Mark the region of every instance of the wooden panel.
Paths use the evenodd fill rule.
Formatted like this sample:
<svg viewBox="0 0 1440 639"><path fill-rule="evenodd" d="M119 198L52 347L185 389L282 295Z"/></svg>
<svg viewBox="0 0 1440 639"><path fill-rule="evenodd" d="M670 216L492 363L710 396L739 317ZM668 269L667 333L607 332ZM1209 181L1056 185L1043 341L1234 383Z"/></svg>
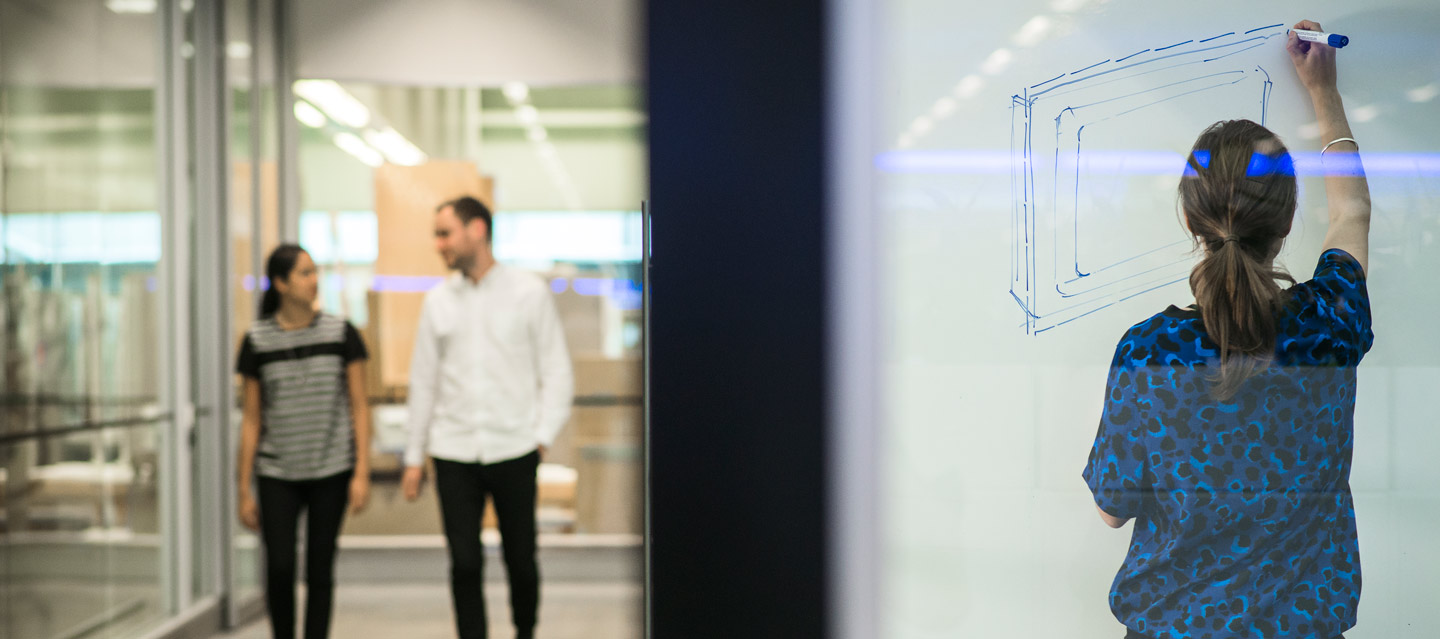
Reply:
<svg viewBox="0 0 1440 639"><path fill-rule="evenodd" d="M493 179L481 176L473 163L457 161L431 161L416 167L384 165L375 170L375 199L378 233L378 252L374 271L377 276L444 276L448 271L434 249L432 215L442 202L467 195L475 197L493 209ZM375 326L374 367L379 371L377 384L386 396L402 397L407 384L410 359L424 293L383 291L376 294L370 319Z"/></svg>
<svg viewBox="0 0 1440 639"><path fill-rule="evenodd" d="M278 189L278 168L273 161L262 162L259 172L261 199L262 233L261 237L262 261L258 267L253 264L252 207L252 179L256 176L249 162L237 161L232 164L232 182L230 187L232 224L229 230L232 240L231 247L232 285L232 346L237 350L241 339L255 318L261 293L259 286L264 266L263 261L278 243L279 233ZM244 278L248 275L254 278L253 291L245 291Z"/></svg>
<svg viewBox="0 0 1440 639"><path fill-rule="evenodd" d="M425 293L385 291L377 294L377 315L371 316L371 322L377 322L378 349L382 354L379 362L380 374L379 384L384 387L407 386L411 355Z"/></svg>
<svg viewBox="0 0 1440 639"><path fill-rule="evenodd" d="M581 397L599 395L623 397L639 397L642 393L642 367L639 358L630 358L610 359L602 357L581 355L573 358L575 381L575 395Z"/></svg>
<svg viewBox="0 0 1440 639"><path fill-rule="evenodd" d="M446 269L434 249L432 217L437 206L445 201L468 195L475 197L493 209L493 180L481 176L473 163L453 161L433 161L414 167L383 165L375 170L375 201L379 241L375 272L381 275L405 275L409 276L446 275Z"/></svg>

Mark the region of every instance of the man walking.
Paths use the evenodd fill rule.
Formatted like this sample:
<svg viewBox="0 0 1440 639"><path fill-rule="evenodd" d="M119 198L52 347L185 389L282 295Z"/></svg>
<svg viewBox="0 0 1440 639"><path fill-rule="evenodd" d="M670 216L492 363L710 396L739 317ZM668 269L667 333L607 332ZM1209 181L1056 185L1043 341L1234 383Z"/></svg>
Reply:
<svg viewBox="0 0 1440 639"><path fill-rule="evenodd" d="M537 276L496 263L491 249L492 213L476 198L464 197L440 205L434 217L435 247L450 269L457 271L426 294L415 341L409 387L409 437L404 460L403 492L408 500L419 498L426 454L433 458L436 484L451 563L451 588L459 638L482 639L488 635L482 584L483 552L480 536L487 496L494 498L510 591L512 617L518 639L533 639L539 600L539 573L536 558L537 465L567 419L573 399L573 376L562 329L547 283Z"/></svg>

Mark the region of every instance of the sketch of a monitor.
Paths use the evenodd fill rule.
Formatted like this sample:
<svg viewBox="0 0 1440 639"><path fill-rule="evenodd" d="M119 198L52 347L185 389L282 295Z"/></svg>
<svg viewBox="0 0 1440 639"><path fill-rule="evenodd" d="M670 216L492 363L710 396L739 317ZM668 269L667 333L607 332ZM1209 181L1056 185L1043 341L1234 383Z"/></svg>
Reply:
<svg viewBox="0 0 1440 639"><path fill-rule="evenodd" d="M1180 227L1174 192L1189 148L1202 130L1220 119L1246 118L1265 124L1272 84L1261 54L1254 49L1283 42L1287 30L1281 24L1158 45L1076 68L1028 86L1012 97L1012 254L1010 293L1023 312L1026 333L1038 335L1152 290L1186 281L1194 259L1191 242Z"/></svg>

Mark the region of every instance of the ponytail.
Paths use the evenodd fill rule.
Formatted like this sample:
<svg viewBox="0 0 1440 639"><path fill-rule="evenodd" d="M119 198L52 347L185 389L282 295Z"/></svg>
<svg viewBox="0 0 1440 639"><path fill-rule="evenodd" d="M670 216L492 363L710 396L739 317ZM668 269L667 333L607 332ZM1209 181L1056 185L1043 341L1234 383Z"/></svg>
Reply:
<svg viewBox="0 0 1440 639"><path fill-rule="evenodd" d="M281 303L281 298L275 284L278 280L288 280L298 260L299 255L305 252L303 248L296 244L281 244L273 250L266 262L266 279L269 285L261 284L264 288L258 316L262 320L277 312Z"/></svg>
<svg viewBox="0 0 1440 639"><path fill-rule="evenodd" d="M1217 370L1210 376L1212 396L1223 401L1232 398L1243 382L1266 369L1274 358L1282 293L1277 280L1295 281L1288 274L1267 266L1277 254L1292 224L1299 193L1290 156L1274 134L1248 119L1216 123L1201 134L1191 153L1178 190L1187 227L1205 253L1191 273L1190 281L1206 332L1219 349Z"/></svg>
<svg viewBox="0 0 1440 639"><path fill-rule="evenodd" d="M279 308L281 300L278 291L271 285L266 287L263 293L258 317L262 319L273 315Z"/></svg>
<svg viewBox="0 0 1440 639"><path fill-rule="evenodd" d="M1268 269L1237 238L1222 239L1217 249L1208 252L1192 272L1190 280L1206 331L1219 348L1219 368L1210 377L1213 397L1223 400L1231 398L1244 381L1267 368L1273 359L1282 291L1275 279L1291 279L1287 273Z"/></svg>

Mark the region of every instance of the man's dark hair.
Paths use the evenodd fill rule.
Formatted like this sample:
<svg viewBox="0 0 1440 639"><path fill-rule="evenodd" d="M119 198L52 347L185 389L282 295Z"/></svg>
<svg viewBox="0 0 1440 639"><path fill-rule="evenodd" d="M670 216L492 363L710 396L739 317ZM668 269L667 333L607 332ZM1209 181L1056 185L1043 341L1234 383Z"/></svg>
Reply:
<svg viewBox="0 0 1440 639"><path fill-rule="evenodd" d="M492 215L490 210L480 201L474 197L467 196L444 202L436 209L437 213L447 207L451 208L458 219L465 225L476 219L484 221L487 233L487 243L492 239L493 233Z"/></svg>

